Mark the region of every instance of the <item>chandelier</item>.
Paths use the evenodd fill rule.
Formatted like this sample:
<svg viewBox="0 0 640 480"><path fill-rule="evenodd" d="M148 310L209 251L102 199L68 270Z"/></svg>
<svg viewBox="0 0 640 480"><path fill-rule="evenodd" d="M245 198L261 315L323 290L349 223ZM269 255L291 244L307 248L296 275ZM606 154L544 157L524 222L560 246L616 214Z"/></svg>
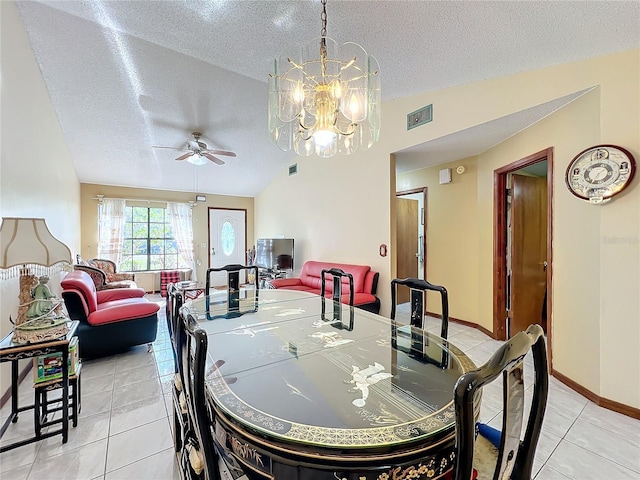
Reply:
<svg viewBox="0 0 640 480"><path fill-rule="evenodd" d="M381 98L378 61L357 44L350 41L339 46L333 39L326 36L327 15L326 10L326 0L322 0L322 29L319 41L320 49L317 57L318 38L301 48L292 49L289 55L283 54L274 59L274 68L269 80L269 118L268 125L271 139L283 151L294 150L297 155L306 156L314 153L321 157L330 157L337 153L348 155L360 148L367 149L379 138Z"/></svg>

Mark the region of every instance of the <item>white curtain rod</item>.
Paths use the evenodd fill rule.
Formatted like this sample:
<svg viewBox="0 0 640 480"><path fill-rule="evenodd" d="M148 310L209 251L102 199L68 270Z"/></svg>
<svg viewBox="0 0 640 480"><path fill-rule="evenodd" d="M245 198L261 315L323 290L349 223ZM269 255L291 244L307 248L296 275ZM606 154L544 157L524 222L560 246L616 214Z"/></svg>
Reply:
<svg viewBox="0 0 640 480"><path fill-rule="evenodd" d="M98 201L99 203L103 200L116 199L134 202L161 203L167 204L172 202L169 201L161 200L137 199L126 198L116 197L106 197L102 195L96 195L93 199ZM188 201L186 202L174 202L177 203L184 203L188 204L192 207L196 206L196 201Z"/></svg>

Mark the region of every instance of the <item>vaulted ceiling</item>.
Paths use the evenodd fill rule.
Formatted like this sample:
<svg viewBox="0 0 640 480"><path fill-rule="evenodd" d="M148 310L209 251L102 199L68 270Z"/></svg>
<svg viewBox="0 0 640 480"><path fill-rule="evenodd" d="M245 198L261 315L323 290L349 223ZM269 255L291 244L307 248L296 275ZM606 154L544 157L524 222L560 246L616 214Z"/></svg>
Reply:
<svg viewBox="0 0 640 480"><path fill-rule="evenodd" d="M291 162L295 155L279 151L269 140L267 130L267 79L273 57L289 46L305 44L320 35L320 1L282 1L224 0L206 1L55 1L16 1L81 182L149 188L253 196L266 186L274 175ZM340 42L356 41L379 60L384 100L640 47L640 1L360 1L328 0L328 35ZM400 172L480 153L573 99L569 96L513 116L413 148L398 156ZM234 151L238 157L222 157L227 163L221 167L210 162L200 167L174 160L181 152L165 149L152 149L152 145L183 147L193 131L200 131L209 148Z"/></svg>

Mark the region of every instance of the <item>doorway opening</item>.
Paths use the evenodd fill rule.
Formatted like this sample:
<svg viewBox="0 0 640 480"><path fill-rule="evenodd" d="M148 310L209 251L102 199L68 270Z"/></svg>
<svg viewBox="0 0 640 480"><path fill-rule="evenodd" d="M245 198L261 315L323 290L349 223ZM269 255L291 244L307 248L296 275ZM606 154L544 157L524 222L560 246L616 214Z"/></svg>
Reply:
<svg viewBox="0 0 640 480"><path fill-rule="evenodd" d="M496 339L505 340L532 323L540 323L547 333L549 354L551 359L552 307L551 291L552 279L552 241L553 149L551 147L509 164L494 171L494 276L493 280L494 290L493 328Z"/></svg>
<svg viewBox="0 0 640 480"><path fill-rule="evenodd" d="M415 278L426 279L427 261L426 239L427 221L427 187L396 192L396 244L397 248L396 263L396 278ZM397 304L409 302L409 288L398 288Z"/></svg>

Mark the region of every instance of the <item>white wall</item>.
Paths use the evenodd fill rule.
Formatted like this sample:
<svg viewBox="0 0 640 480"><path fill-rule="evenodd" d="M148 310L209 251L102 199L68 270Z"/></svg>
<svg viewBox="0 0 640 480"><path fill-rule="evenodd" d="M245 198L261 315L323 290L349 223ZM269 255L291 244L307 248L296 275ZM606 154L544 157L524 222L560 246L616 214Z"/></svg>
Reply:
<svg viewBox="0 0 640 480"><path fill-rule="evenodd" d="M0 135L1 141L0 172L0 217L43 217L53 235L76 252L80 246L80 185L56 116L16 7L13 2L0 2L1 39L1 116ZM0 280L0 336L10 333L9 314L15 318L17 311L19 287L17 279ZM8 388L10 380L7 364L2 364L0 383L0 396ZM60 295L59 283L53 277L49 284L53 293Z"/></svg>
<svg viewBox="0 0 640 480"><path fill-rule="evenodd" d="M389 283L392 273L391 256L383 259L378 256L378 244L392 242L391 204L394 200L395 178L389 162L393 152L593 87L599 87L559 121L540 136L518 135L507 146L478 157L477 213L478 217L478 271L474 294L478 302L471 307L479 324L491 329L493 304L492 275L493 170L550 146L555 147L554 232L553 335L554 369L602 397L640 409L640 194L639 179L612 203L596 207L573 198L564 187L564 173L569 162L579 151L602 142L624 146L640 161L640 49L518 74L384 102L382 139L370 150L347 157L324 159L315 157L297 158L299 174L290 178L285 170L256 197L256 237L281 232L296 239L299 266L306 259L332 260L368 264L381 271L380 295L383 315L389 311ZM432 102L434 106L434 122L406 132L406 114ZM618 244L607 243L606 238L627 239ZM575 306L584 301L588 307Z"/></svg>

